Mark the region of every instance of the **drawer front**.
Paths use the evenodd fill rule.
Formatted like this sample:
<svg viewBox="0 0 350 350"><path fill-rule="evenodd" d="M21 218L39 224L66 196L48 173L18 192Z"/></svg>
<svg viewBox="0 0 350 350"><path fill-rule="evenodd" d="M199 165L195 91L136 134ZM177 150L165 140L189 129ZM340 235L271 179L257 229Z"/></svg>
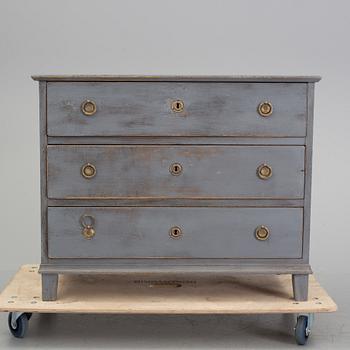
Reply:
<svg viewBox="0 0 350 350"><path fill-rule="evenodd" d="M167 258L300 258L302 253L302 220L303 210L299 208L173 208L169 207L151 208L113 208L49 207L48 212L48 237L49 257L54 258L140 258L144 257ZM262 225L270 231L267 240L257 240L256 235L256 229ZM89 239L84 236L81 220L85 224L93 224L94 236ZM176 238L172 238L170 233L175 226L180 233Z"/></svg>
<svg viewBox="0 0 350 350"><path fill-rule="evenodd" d="M212 83L118 82L54 82L47 85L47 131L49 136L263 136L284 136L305 137L306 131L307 85L302 83ZM269 101L273 108L271 116L261 116L258 112L259 103ZM96 110L90 103L85 110L86 116L82 111L82 104L88 100L95 103ZM181 104L171 104L178 100L183 102L183 111Z"/></svg>
<svg viewBox="0 0 350 350"><path fill-rule="evenodd" d="M48 197L57 199L86 198L239 198L303 198L304 184L304 146L144 146L60 146L48 146ZM266 164L264 175L271 170L271 177L263 178L257 171Z"/></svg>

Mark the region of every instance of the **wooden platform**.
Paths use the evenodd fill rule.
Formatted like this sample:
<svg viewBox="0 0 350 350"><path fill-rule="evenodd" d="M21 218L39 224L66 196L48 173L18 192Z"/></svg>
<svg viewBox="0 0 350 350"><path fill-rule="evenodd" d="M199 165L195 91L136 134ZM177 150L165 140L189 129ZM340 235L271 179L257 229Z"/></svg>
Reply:
<svg viewBox="0 0 350 350"><path fill-rule="evenodd" d="M334 312L338 308L334 302L311 274L310 278L309 301L303 302L295 302L292 297L292 284L290 275L218 277L210 278L202 276L146 275L106 275L102 276L78 275L61 275L59 280L58 301L45 302L41 301L41 279L37 265L23 265L0 295L0 311L18 311L48 313L118 313L149 314L241 314L274 313L305 313Z"/></svg>

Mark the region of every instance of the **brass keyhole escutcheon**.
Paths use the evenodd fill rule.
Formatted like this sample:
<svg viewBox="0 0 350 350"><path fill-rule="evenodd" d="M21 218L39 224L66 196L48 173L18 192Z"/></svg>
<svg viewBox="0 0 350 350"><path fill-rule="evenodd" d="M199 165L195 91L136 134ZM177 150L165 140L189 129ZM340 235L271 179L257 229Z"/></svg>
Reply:
<svg viewBox="0 0 350 350"><path fill-rule="evenodd" d="M89 179L93 178L96 174L96 168L93 164L89 163L88 163L84 165L83 166L81 170L82 176L87 179Z"/></svg>
<svg viewBox="0 0 350 350"><path fill-rule="evenodd" d="M265 101L266 102L261 102L258 107L258 112L262 117L266 117L270 116L273 112L273 107L271 102Z"/></svg>
<svg viewBox="0 0 350 350"><path fill-rule="evenodd" d="M262 226L258 226L255 231L255 235L258 240L267 240L269 236L270 233L268 228L266 226L260 225Z"/></svg>
<svg viewBox="0 0 350 350"><path fill-rule="evenodd" d="M91 239L95 236L96 232L93 226L95 226L95 218L91 215L90 215L85 214L80 217L80 223L83 228L82 233L83 236L87 239Z"/></svg>
<svg viewBox="0 0 350 350"><path fill-rule="evenodd" d="M97 110L97 107L95 102L91 100L85 100L81 105L81 110L83 114L87 116L91 116L95 114Z"/></svg>
<svg viewBox="0 0 350 350"><path fill-rule="evenodd" d="M88 226L83 229L83 236L87 239L92 239L95 235L95 231L93 227Z"/></svg>
<svg viewBox="0 0 350 350"><path fill-rule="evenodd" d="M176 239L181 237L183 233L182 234L182 230L177 226L174 226L173 228L172 226L169 232L170 237Z"/></svg>
<svg viewBox="0 0 350 350"><path fill-rule="evenodd" d="M171 104L171 110L172 108L173 112L178 113L183 112L184 108L184 102L181 100L174 100Z"/></svg>
<svg viewBox="0 0 350 350"><path fill-rule="evenodd" d="M177 176L181 174L183 170L183 168L181 164L179 163L174 163L170 166L169 170L172 175Z"/></svg>
<svg viewBox="0 0 350 350"><path fill-rule="evenodd" d="M265 180L269 179L272 175L272 170L271 166L270 166L266 164L261 164L257 169L257 174L259 178Z"/></svg>

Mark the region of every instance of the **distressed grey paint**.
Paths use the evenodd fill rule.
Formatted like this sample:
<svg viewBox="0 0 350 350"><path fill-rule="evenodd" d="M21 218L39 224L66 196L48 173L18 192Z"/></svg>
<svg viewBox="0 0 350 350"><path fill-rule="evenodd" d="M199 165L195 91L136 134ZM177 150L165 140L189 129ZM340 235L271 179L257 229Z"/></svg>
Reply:
<svg viewBox="0 0 350 350"><path fill-rule="evenodd" d="M47 84L45 81L40 81L39 86L39 104L40 138L40 199L41 221L41 263L48 263L47 242L47 209L48 205L47 186L47 161L46 163L47 155L47 137L46 133L47 127L46 120Z"/></svg>
<svg viewBox="0 0 350 350"><path fill-rule="evenodd" d="M198 75L161 75L157 76L153 75L152 76L148 75L33 75L32 78L39 81L65 81L74 82L78 81L93 82L110 81L114 82L118 81L131 82L137 82L141 81L152 82L217 82L228 82L232 83L245 82L252 82L256 83L267 82L272 82L277 83L286 82L290 83L315 82L319 81L322 77L318 76L298 75L299 76L276 75Z"/></svg>
<svg viewBox="0 0 350 350"><path fill-rule="evenodd" d="M108 274L116 274L135 273L148 275L151 273L191 273L192 275L198 273L232 276L240 274L309 274L313 272L308 264L293 263L291 258L282 262L278 259L254 259L258 262L252 263L250 258L248 263L242 263L242 258L236 263L232 263L233 259L201 259L162 259L156 258L134 259L88 259L54 259L48 264L41 264L39 273L64 274L95 274L99 273ZM104 260L108 261L107 265ZM127 261L132 260L132 262Z"/></svg>
<svg viewBox="0 0 350 350"><path fill-rule="evenodd" d="M304 182L304 146L298 146L147 146L48 146L48 198L133 198L146 197L199 198L303 198ZM270 164L274 172L270 179L262 180L257 175L257 167L264 163ZM98 171L93 179L85 179L81 174L81 168L86 163L93 163ZM180 163L183 168L182 174L175 176L170 173L169 168L172 163Z"/></svg>
<svg viewBox="0 0 350 350"><path fill-rule="evenodd" d="M48 219L49 256L55 258L127 258L134 257L138 258L147 257L216 258L300 258L302 251L302 209L298 208L140 208L57 208L49 208ZM95 237L89 240L83 236L79 217L84 214L95 217ZM270 231L270 237L265 241L260 241L255 238L255 230L260 224L268 227ZM174 226L180 227L183 233L181 238L174 239L169 236L169 229Z"/></svg>
<svg viewBox="0 0 350 350"><path fill-rule="evenodd" d="M304 203L304 199L222 199L207 199L175 198L139 198L117 199L90 199L86 200L76 199L47 199L48 206L112 206L116 207L131 206L161 207L163 206L186 207L238 207L242 206L249 207L303 207Z"/></svg>
<svg viewBox="0 0 350 350"><path fill-rule="evenodd" d="M309 275L307 274L293 274L292 277L292 282L294 295L294 299L297 301L307 301L308 299L308 285Z"/></svg>
<svg viewBox="0 0 350 350"><path fill-rule="evenodd" d="M42 300L45 301L53 301L57 299L58 276L58 274L52 273L42 273Z"/></svg>
<svg viewBox="0 0 350 350"><path fill-rule="evenodd" d="M112 144L137 144L142 145L146 144L153 145L157 144L172 145L184 145L188 144L205 145L305 145L305 138L303 137L254 137L175 137L171 136L159 137L151 136L153 137L144 136L146 137L113 137L87 136L85 137L74 136L70 137L48 137L48 144L65 144L69 145L84 144L88 145L91 144Z"/></svg>
<svg viewBox="0 0 350 350"><path fill-rule="evenodd" d="M304 200L304 225L303 248L303 255L306 262L310 261L309 260L310 232L311 206L311 193L312 171L312 162L313 140L313 118L314 96L314 84L310 83L308 86L308 112L307 135L306 140L305 163L306 164L305 171L305 180L304 189L305 193Z"/></svg>
<svg viewBox="0 0 350 350"><path fill-rule="evenodd" d="M173 83L161 82L157 83L137 82L69 82L49 82L47 92L48 136L272 136L284 136L303 137L306 133L306 119L307 109L306 96L307 84L303 83L238 83L234 84L224 83ZM87 99L95 101L97 105L97 111L95 115L87 117L80 110L82 102ZM256 110L261 101L272 101L274 112L270 117L261 117ZM184 100L185 108L184 113L174 113L171 109L171 101L178 99Z"/></svg>
<svg viewBox="0 0 350 350"><path fill-rule="evenodd" d="M320 77L236 76L179 76L175 77L167 76L154 77L136 76L36 76L40 82L41 179L42 227L42 260L40 271L43 275L43 297L52 300L56 297L57 277L59 273L95 273L138 272L142 273L155 272L195 272L235 274L240 273L288 273L294 275L295 295L297 299L307 290L308 279L298 277L312 273L309 263L310 212L312 141L313 98L314 82L318 81ZM163 197L159 198L90 198L58 199L48 198L47 177L47 144L66 145L147 145L211 145L215 148L219 145L237 145L242 147L257 146L305 146L303 197L298 199L290 198L208 198L204 199ZM171 206L181 209L224 209L241 208L252 209L260 207L271 210L275 208L282 210L292 208L303 211L302 249L301 257L259 258L161 258L49 258L48 253L47 211L49 205L58 209L78 209L85 210L93 206L103 210L104 205L124 209L126 205L138 210L142 206L162 208ZM136 111L133 129L129 128L128 123L116 124L104 119L108 113L108 109L103 112L104 117L94 122L93 127L89 123L82 129L80 124L65 119L65 112L60 111L57 101L52 101L58 114L52 114L52 110L47 108L47 86L66 86L67 91L60 91L61 96L67 98L69 111L79 111L80 105L69 106L69 100L76 102L81 91L79 87L91 85L88 91L95 91L102 82L107 86L117 85L129 86L129 97L124 95L134 109L135 100L143 111ZM177 85L168 89L163 95L170 91L178 92L178 87L183 86L188 92L189 87L209 85L205 94L192 93L174 97L184 98L188 114L191 105L191 115L183 116L170 114L176 119L169 119L169 105L165 106L163 97L158 99L158 103L146 106L150 99L145 92L141 100L137 100L132 90L137 82L154 87L165 82ZM252 102L256 103L257 93L263 91L272 93L275 110L271 117L264 119L251 110ZM223 91L228 91L226 97L239 90L243 108L227 108L233 100L223 98L207 108L206 103ZM158 111L162 108L167 110L159 125L159 115L148 115L151 109ZM58 132L53 135L47 135L47 119L53 122L52 127ZM197 121L186 128L181 124L174 124L185 120ZM124 113L121 122L134 116L127 107L128 114ZM118 136L110 126L124 129ZM104 134L96 136L95 131L100 128ZM111 112L116 99L109 97L112 107ZM197 102L198 108L193 110L193 102ZM213 117L220 121L216 126L213 121ZM93 133L85 137L84 130ZM139 135L134 134L135 130L144 132ZM242 86L250 86L243 93ZM218 111L225 111L217 119ZM59 135L62 130L70 135ZM146 122L139 127L137 121ZM266 129L262 126L261 121L266 122ZM198 117L203 109L202 118ZM155 128L161 124L161 130ZM57 233L60 227L54 227ZM117 114L110 114L114 119ZM282 111L279 105L283 102ZM190 95L192 100L186 100Z"/></svg>

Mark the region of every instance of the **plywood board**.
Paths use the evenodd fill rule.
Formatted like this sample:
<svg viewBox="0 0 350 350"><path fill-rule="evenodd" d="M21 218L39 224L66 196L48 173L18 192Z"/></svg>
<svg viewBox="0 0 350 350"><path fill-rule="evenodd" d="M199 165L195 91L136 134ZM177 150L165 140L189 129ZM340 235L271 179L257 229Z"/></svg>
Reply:
<svg viewBox="0 0 350 350"><path fill-rule="evenodd" d="M58 295L58 300L45 302L41 301L41 277L38 271L38 265L23 265L0 295L0 311L20 311L46 313L102 313L165 314L241 314L274 313L311 313L336 311L337 307L334 302L311 274L310 279L309 300L305 302L297 302L293 300L291 275L243 276L218 276L209 278L204 275L164 275L156 274L140 275L130 274L108 275L61 275L59 280Z"/></svg>

